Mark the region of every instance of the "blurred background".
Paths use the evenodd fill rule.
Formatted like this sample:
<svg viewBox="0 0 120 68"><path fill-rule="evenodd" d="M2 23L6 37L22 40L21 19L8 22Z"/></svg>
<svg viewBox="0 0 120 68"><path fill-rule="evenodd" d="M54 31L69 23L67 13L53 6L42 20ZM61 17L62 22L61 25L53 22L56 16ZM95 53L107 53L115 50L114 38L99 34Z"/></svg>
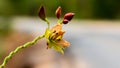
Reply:
<svg viewBox="0 0 120 68"><path fill-rule="evenodd" d="M40 20L37 13L39 8L41 4L45 6L47 16L51 22L51 26L55 24L57 21L55 14L55 11L58 6L62 6L62 18L65 13L70 12L74 12L75 16L73 20L68 24L63 26L63 29L67 31L66 32L64 38L70 42L71 46L65 50L65 55L62 55L51 49L46 50L46 40L44 39L41 40L36 44L35 45L25 49L20 52L13 57L8 63L6 67L7 68L120 68L120 16L120 0L63 0L50 0L52 1L46 0L0 0L0 62L1 64L4 58L4 57L8 55L10 51L14 50L16 47L22 45L27 42L44 33L46 27L46 23L44 21Z"/></svg>

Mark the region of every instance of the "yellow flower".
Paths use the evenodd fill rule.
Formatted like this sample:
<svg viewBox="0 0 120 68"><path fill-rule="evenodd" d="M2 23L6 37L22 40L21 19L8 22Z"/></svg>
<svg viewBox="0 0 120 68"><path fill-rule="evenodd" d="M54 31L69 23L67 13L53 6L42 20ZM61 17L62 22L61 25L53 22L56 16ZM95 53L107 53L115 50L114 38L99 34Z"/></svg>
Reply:
<svg viewBox="0 0 120 68"><path fill-rule="evenodd" d="M61 17L61 7L58 7L56 10L55 14L58 19L58 20L57 24L50 29L50 23L46 16L45 10L44 6L41 6L41 7L38 14L40 18L46 22L48 26L48 28L46 29L45 36L46 40L47 38L47 43L48 47L46 48L53 48L57 51L62 53L63 55L64 53L64 51L63 50L71 44L62 38L65 32L66 31L62 30L62 24L68 24L69 22L70 21L71 21L75 14L70 12L65 14L63 19L61 21L60 15Z"/></svg>
<svg viewBox="0 0 120 68"><path fill-rule="evenodd" d="M61 52L63 55L64 53L63 49L69 46L71 44L65 40L62 39L63 35L63 34L66 32L62 30L62 24L58 24L60 23L56 24L57 25L53 26L51 30L47 29L45 34L48 41L47 42L48 44L48 48L52 48L52 47L57 51Z"/></svg>

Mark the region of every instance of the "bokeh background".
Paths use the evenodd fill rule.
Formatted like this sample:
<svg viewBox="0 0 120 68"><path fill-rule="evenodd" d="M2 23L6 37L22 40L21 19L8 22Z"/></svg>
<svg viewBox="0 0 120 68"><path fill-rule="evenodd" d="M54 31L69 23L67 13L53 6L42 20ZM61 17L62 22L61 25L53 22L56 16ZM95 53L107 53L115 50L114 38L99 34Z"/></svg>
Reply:
<svg viewBox="0 0 120 68"><path fill-rule="evenodd" d="M56 16L55 15L55 11L58 6L62 6L62 18L66 12L74 12L75 16L73 20L68 24L63 26L64 30L66 30L66 33L64 37L67 40L71 43L71 46L65 50L65 55L62 55L51 49L46 50L46 40L44 39L41 40L36 44L35 45L23 50L14 56L8 63L6 67L7 68L120 68L120 16L120 0L63 0L13 0L0 0L0 62L1 64L4 58L4 57L8 55L10 51L14 50L17 46L23 45L26 42L30 41L37 36L43 34L46 28L46 23L38 18L38 10L40 6L40 5L44 5L46 9L46 12L47 16L51 22L51 26L57 22Z"/></svg>

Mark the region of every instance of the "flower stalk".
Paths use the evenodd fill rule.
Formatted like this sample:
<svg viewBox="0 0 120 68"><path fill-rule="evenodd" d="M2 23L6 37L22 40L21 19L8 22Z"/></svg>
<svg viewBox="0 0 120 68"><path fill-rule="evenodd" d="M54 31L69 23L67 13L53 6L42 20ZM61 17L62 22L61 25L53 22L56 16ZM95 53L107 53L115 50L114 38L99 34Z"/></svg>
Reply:
<svg viewBox="0 0 120 68"><path fill-rule="evenodd" d="M40 18L47 23L48 27L46 29L45 33L43 35L36 37L33 41L25 43L24 45L18 47L13 51L10 52L8 56L6 56L3 62L0 66L0 68L5 68L6 65L11 58L17 53L23 49L24 49L35 44L37 41L43 38L46 38L47 40L47 44L46 42L47 46L47 50L49 48L53 48L57 51L63 54L64 54L64 49L70 45L71 44L67 41L63 39L63 36L65 32L62 28L62 24L66 24L73 18L74 14L75 13L67 13L64 15L64 19L62 20L60 19L61 13L61 7L58 7L55 13L55 14L58 19L57 25L56 23L51 29L50 27L50 23L46 16L45 10L44 6L41 6L39 10L38 17L39 15L39 19Z"/></svg>

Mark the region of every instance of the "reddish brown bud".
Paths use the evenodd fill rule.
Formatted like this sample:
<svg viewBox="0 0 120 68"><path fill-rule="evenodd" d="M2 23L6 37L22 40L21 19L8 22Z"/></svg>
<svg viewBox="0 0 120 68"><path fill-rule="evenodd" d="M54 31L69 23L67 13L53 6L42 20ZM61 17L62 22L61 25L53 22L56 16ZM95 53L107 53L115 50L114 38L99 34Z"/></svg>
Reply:
<svg viewBox="0 0 120 68"><path fill-rule="evenodd" d="M38 16L43 20L45 21L46 15L44 6L41 6L39 10Z"/></svg>
<svg viewBox="0 0 120 68"><path fill-rule="evenodd" d="M55 14L58 19L60 18L61 14L61 7L59 6L56 10Z"/></svg>
<svg viewBox="0 0 120 68"><path fill-rule="evenodd" d="M75 13L67 13L64 15L64 19L67 19L69 21L73 18L74 14Z"/></svg>
<svg viewBox="0 0 120 68"><path fill-rule="evenodd" d="M63 24L67 24L69 21L66 19L64 19L63 22Z"/></svg>

